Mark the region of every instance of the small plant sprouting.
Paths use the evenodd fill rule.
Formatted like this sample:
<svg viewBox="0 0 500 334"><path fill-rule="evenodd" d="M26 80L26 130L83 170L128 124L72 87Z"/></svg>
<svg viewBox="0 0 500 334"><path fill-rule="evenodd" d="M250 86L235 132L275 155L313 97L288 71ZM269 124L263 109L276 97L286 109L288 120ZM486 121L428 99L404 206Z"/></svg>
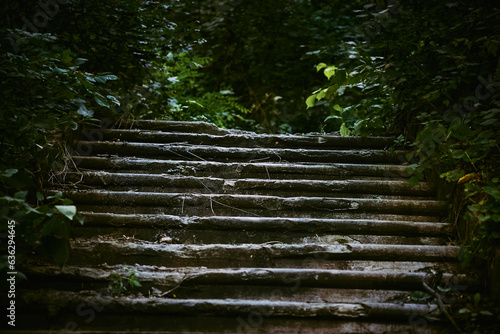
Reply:
<svg viewBox="0 0 500 334"><path fill-rule="evenodd" d="M133 287L131 288L141 287L138 277L135 270L130 268L123 268L129 273L126 275L120 274L115 272L110 274L107 278L110 280L108 287L109 293L110 291L111 296L115 297L119 296L127 290L127 287Z"/></svg>
<svg viewBox="0 0 500 334"><path fill-rule="evenodd" d="M176 163L176 166L172 168L167 170L167 173L170 174L180 176L182 175L186 175L192 172L192 173L196 173L196 168L191 166L184 166L178 163Z"/></svg>

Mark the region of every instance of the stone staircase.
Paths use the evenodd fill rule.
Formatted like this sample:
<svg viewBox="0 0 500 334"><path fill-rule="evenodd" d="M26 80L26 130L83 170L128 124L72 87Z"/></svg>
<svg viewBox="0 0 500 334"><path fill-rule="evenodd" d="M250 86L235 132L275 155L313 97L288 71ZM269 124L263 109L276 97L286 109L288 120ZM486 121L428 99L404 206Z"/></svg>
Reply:
<svg viewBox="0 0 500 334"><path fill-rule="evenodd" d="M39 264L26 268L30 283L19 296L18 329L48 333L62 330L95 333L113 333L129 331L175 333L441 333L453 328L442 313L452 293L464 294L475 289L477 282L460 271L457 261L458 247L446 245L451 226L442 221L447 217L448 203L436 200L436 186L428 181L412 188L407 180L404 152L388 150L395 138L366 138L325 135L259 135L247 132L223 130L207 123L136 121L116 128L87 130L76 144L75 169L66 175L64 194L73 200L86 218L83 226L76 228L72 259L64 268ZM141 287L134 287L124 278L125 289L120 296L111 296L108 287L113 273L126 277L136 277Z"/></svg>

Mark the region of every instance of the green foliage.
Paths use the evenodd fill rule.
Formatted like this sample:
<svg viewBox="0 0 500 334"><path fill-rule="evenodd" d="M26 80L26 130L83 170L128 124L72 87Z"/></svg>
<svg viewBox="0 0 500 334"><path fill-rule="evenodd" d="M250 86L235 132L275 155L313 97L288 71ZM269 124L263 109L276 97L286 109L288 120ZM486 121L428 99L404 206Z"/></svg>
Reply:
<svg viewBox="0 0 500 334"><path fill-rule="evenodd" d="M323 70L323 72L329 82L328 86L316 90L306 101L307 108L315 107L316 101L329 100L325 103L331 110L330 115L324 119L324 123L331 129L339 129L341 136L358 135L366 136L369 135L380 135L394 116L394 110L391 106L392 101L390 97L390 88L377 82L376 77L367 62L362 62L362 64L349 73L344 69L340 69L335 66L331 66L321 63L316 66L317 71ZM364 98L358 101L349 100L350 105L342 107L337 103L346 103L344 98L341 97L344 95L352 97L358 96L364 96ZM364 75L361 73L370 73L370 75Z"/></svg>
<svg viewBox="0 0 500 334"><path fill-rule="evenodd" d="M34 235L68 235L51 227L43 228L54 217L70 223L75 211L60 199L37 198L50 171L65 169L64 147L59 145L84 123L103 116L181 120L206 120L223 127L236 127L281 132L339 131L341 135L405 134L404 142L414 149L408 156L411 184L419 184L431 170L451 182L465 185L468 206L467 221L470 227L462 258L469 259L475 254L485 257L497 238L498 177L500 100L500 64L498 60L500 21L498 5L485 0L466 5L453 0L438 1L422 0L408 2L388 1L268 1L200 0L164 2L126 0L122 1L76 0L61 4L45 25L26 24L41 7L36 0L10 1L0 7L4 19L0 25L0 71L1 75L0 126L2 197L15 199L25 193L24 202L3 199L5 218L21 210L44 217Z"/></svg>
<svg viewBox="0 0 500 334"><path fill-rule="evenodd" d="M306 101L307 108L311 109L328 107L330 115L324 120L326 128L330 127L344 135L364 135L385 133L403 133L413 150L408 154L410 183L416 185L431 171L450 182L464 187L467 211L461 214L468 228L461 254L462 264L467 265L476 256L487 260L499 237L498 207L499 179L498 161L500 157L500 65L498 61L500 41L500 12L497 5L489 1L478 1L464 5L454 0L438 1L420 0L409 2L390 1L386 3L377 1L367 1L355 11L360 29L346 36L333 67L321 62L315 68L324 73L329 83L314 91Z"/></svg>
<svg viewBox="0 0 500 334"><path fill-rule="evenodd" d="M112 273L107 277L110 281L108 286L108 290L112 297L116 297L120 296L127 291L127 287L133 289L142 286L136 273L134 269L128 268L123 268L127 272L126 274Z"/></svg>
<svg viewBox="0 0 500 334"><path fill-rule="evenodd" d="M498 312L498 308L491 299L481 295L479 292L474 295L459 299L453 308L453 318L462 325L461 328L468 333L494 333L498 328L497 324L500 320L500 316Z"/></svg>
<svg viewBox="0 0 500 334"><path fill-rule="evenodd" d="M117 78L107 73L97 75L80 69L87 59L76 57L71 50L60 45L56 37L50 34L30 33L19 30L7 31L21 37L17 40L23 48L23 53L17 54L6 52L0 53L0 70L3 79L1 85L3 97L0 101L0 142L2 155L0 162L0 218L5 224L9 218L16 221L16 236L18 263L34 248L60 266L65 265L70 253L69 241L72 237L71 227L74 221L82 222L70 200L62 198L62 193L46 197L41 189L51 170L56 174L65 164L61 139L64 135L79 129L81 124L91 121L95 111L109 109L117 100L103 85L108 81ZM7 227L3 222L0 231L6 231Z"/></svg>
<svg viewBox="0 0 500 334"><path fill-rule="evenodd" d="M215 124L220 127L227 128L235 128L246 121L243 115L249 114L250 111L238 103L238 98L231 96L232 92L230 91L222 91L220 92L212 92L206 93L199 98L187 101L189 104L187 111L191 117L197 120L207 121Z"/></svg>
<svg viewBox="0 0 500 334"><path fill-rule="evenodd" d="M488 259L495 246L499 245L500 239L500 181L497 177L489 179L488 174L482 173L480 174L469 174L463 178L472 175L469 180L465 183L465 197L467 200L467 211L465 212L464 219L467 224L469 231L467 243L462 246L459 257L464 266L469 265L476 255L484 259Z"/></svg>
<svg viewBox="0 0 500 334"><path fill-rule="evenodd" d="M176 166L173 168L168 169L167 172L169 174L177 175L178 176L183 175L187 175L190 173L196 173L197 169L195 167L191 166L184 166L179 163L176 163Z"/></svg>
<svg viewBox="0 0 500 334"><path fill-rule="evenodd" d="M205 65L203 70L204 76L199 78L198 84L203 92L214 93L230 89L239 98L238 103L251 112L246 114L239 113L245 120L244 124L238 121L238 126L271 132L304 132L319 131L321 127L321 120L328 116L327 111L323 108L305 109L302 102L308 94L310 87L317 84L318 78L314 76L313 68L319 57L334 58L339 51L338 47L350 25L355 24L349 16L350 7L359 2L274 0L264 2L224 0L204 1L197 0L180 2L172 6L182 20L177 22L180 26L197 20L201 28L200 35L205 42L193 44L192 53L198 56L209 56L213 61ZM189 13L189 16L183 16L179 13Z"/></svg>
<svg viewBox="0 0 500 334"><path fill-rule="evenodd" d="M68 261L71 251L69 240L73 238L72 230L72 226L75 221L83 224L83 219L76 212L76 207L72 204L71 200L63 198L61 192L54 193L56 195L46 197L37 191L36 196L36 202L38 203L35 207L28 202L28 197L29 191L18 191L12 197L7 195L0 197L0 203L2 208L0 214L2 220L13 219L16 224L14 229L15 233L16 249L16 263L21 263L28 254L28 251L33 248L49 259L53 261L61 267ZM9 170L0 175L0 178L3 184L10 184L18 182L18 171ZM7 232L7 226L2 226L0 232L4 233Z"/></svg>

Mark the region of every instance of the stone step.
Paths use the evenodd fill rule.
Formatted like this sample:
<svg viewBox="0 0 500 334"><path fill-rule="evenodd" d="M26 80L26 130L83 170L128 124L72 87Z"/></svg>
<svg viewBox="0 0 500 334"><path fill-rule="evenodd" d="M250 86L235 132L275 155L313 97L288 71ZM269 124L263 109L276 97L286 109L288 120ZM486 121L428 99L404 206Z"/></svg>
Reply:
<svg viewBox="0 0 500 334"><path fill-rule="evenodd" d="M211 123L203 122L168 121L146 120L125 120L106 128L137 129L155 130L169 132L194 133L217 135L224 135L234 133L249 133L245 131L222 129ZM99 132L104 129L94 129Z"/></svg>
<svg viewBox="0 0 500 334"><path fill-rule="evenodd" d="M85 212L85 225L76 227L75 236L79 238L88 238L102 236L114 238L131 237L142 241L194 244L203 243L207 244L228 243L232 244L253 243L263 243L271 241L300 244L321 242L327 243L352 242L374 244L440 245L445 243L450 232L449 225L442 223L400 222L369 220L339 220L325 219L321 220L289 218L207 217L185 217L162 215L126 215L103 213L91 213Z"/></svg>
<svg viewBox="0 0 500 334"><path fill-rule="evenodd" d="M100 330L138 328L142 331L170 329L179 332L188 332L245 333L259 331L278 333L310 333L309 328L313 328L313 333L325 333L326 329L349 329L356 328L385 329L404 328L405 325L393 324L398 320L406 324L424 317L433 319L431 326L436 329L443 326L439 320L439 308L435 305L408 303L403 304L391 303L310 303L279 301L200 299L187 299L179 300L164 298L150 298L144 297L117 299L87 292L76 293L47 290L35 293L25 292L20 303L34 313L43 312L48 308L54 320L52 324L53 328L67 328L70 323L72 328ZM28 325L37 322L32 318L24 319Z"/></svg>
<svg viewBox="0 0 500 334"><path fill-rule="evenodd" d="M184 317L163 315L160 320L153 322L145 320L142 324L136 319L128 319L124 320L117 315L113 316L108 315L103 321L96 320L92 317L82 317L75 309L73 319L68 316L69 330L78 330L78 334L121 334L128 333L120 330L109 330L110 324L119 323L123 328L130 327L141 328L141 334L170 334L189 333L193 334L222 333L230 334L237 333L260 333L293 334L297 333L308 334L323 334L327 331L334 333L394 333L441 334L450 327L444 323L416 315L412 315L406 323L362 321L360 319L352 320L311 319L289 318L270 318L258 313L250 314L246 317L239 317L236 324L230 319L216 316L206 317L197 316L193 317L185 316ZM31 324L32 330L8 330L2 333L9 334L53 334L58 332L51 330L39 330ZM81 330L81 326L95 328L108 328L108 330ZM32 318L25 318L26 322L33 323L34 314L29 316ZM87 321L92 319L91 326Z"/></svg>
<svg viewBox="0 0 500 334"><path fill-rule="evenodd" d="M86 191L65 191L64 195L79 205L82 210L89 211L103 212L107 210L114 213L135 213L132 209L139 207L153 208L158 213L176 215L207 216L215 216L219 215L228 216L252 216L314 218L343 218L342 213L347 215L371 213L394 215L414 215L439 216L444 215L447 211L448 204L444 201L426 200L389 200L358 198L310 197L286 197L255 195L194 194L184 193L158 193L152 192L90 190ZM112 207L118 209L122 212L114 212ZM94 206L93 210L89 210L88 206Z"/></svg>
<svg viewBox="0 0 500 334"><path fill-rule="evenodd" d="M408 166L401 165L345 164L328 164L318 163L314 164L274 163L245 163L198 161L182 161L138 158L134 157L120 157L72 156L72 159L77 167L83 170L87 169L103 171L118 171L130 173L162 173L172 175L197 176L202 177L217 176L222 178L243 179L252 178L277 180L282 179L306 179L329 180L348 179L352 180L363 179L371 179L406 180L409 176L406 171Z"/></svg>
<svg viewBox="0 0 500 334"><path fill-rule="evenodd" d="M325 150L250 148L228 147L151 143L127 142L99 142L95 141L89 142L81 141L76 143L79 155L112 155L155 158L194 161L215 161L222 162L226 161L237 162L307 162L330 163L360 163L377 164L400 163L405 162L404 151L396 151L392 152L381 150L362 149L350 150Z"/></svg>
<svg viewBox="0 0 500 334"><path fill-rule="evenodd" d="M447 242L453 226L444 222L448 214L448 202L436 200L436 184L422 181L418 186L409 186L405 151L392 151L393 137L342 137L325 134L301 135L261 135L244 131L224 130L204 122L127 121L113 128L84 130L71 159L71 170L60 177L47 194L61 191L73 201L85 218L85 223L75 228L71 258L63 268L47 265L34 257L23 269L30 283L20 285L17 317L20 330L77 330L90 333L144 332L201 333L384 333L437 333L450 329L442 312L434 293L420 299L414 292L440 288L443 296L476 293L481 281L478 275L463 272L457 259L459 248ZM126 289L120 297L111 297L108 288L111 272L127 276L133 269L142 287Z"/></svg>
<svg viewBox="0 0 500 334"><path fill-rule="evenodd" d="M129 298L117 300L111 297L94 294L88 295L69 292L46 290L48 291L33 293L26 291L20 303L26 303L26 308L36 310L47 305L54 305L51 311L56 314L67 309L75 309L80 304L84 303L88 305L99 305L103 312L120 314L124 316L143 315L159 315L163 314L176 315L194 315L201 316L212 315L234 317L247 315L258 310L267 317L278 317L282 316L293 317L314 318L319 317L332 319L345 318L361 318L368 319L379 318L406 320L413 314L439 316L439 308L435 305L405 303L407 304L385 303L310 303L279 301L272 301L217 299L192 299L180 300L165 298L149 298L145 297Z"/></svg>
<svg viewBox="0 0 500 334"><path fill-rule="evenodd" d="M231 147L251 147L317 149L363 148L386 149L394 145L395 137L348 137L332 135L280 135L258 134L247 132L231 132L221 135L216 135L204 133L193 133L136 129L109 129L105 130L83 130L82 140L95 141L109 141L153 143L169 143L173 144L178 143L194 145L201 145Z"/></svg>
<svg viewBox="0 0 500 334"><path fill-rule="evenodd" d="M78 239L73 242L73 253L70 264L75 265L98 265L104 263L111 265L138 263L142 264L174 267L203 266L211 268L238 267L261 267L300 266L304 261L319 260L324 263L347 260L400 261L447 262L455 262L460 247L452 246L397 245L360 244L350 243L326 244L322 243L300 244L287 244L275 242L260 244L206 244L202 245L194 244L172 244L147 242L128 237L121 239L98 238L94 239ZM87 254L94 254L90 259Z"/></svg>
<svg viewBox="0 0 500 334"><path fill-rule="evenodd" d="M426 236L443 236L451 233L451 228L448 223L400 221L331 219L279 218L281 217L227 217L221 216L199 217L186 217L167 215L149 215L133 214L125 215L119 214L97 213L84 212L86 227L140 227L154 229L183 229L191 231L196 230L237 231L243 230L259 232L273 231L278 232L295 232L351 234L362 232L367 235L413 236L417 235Z"/></svg>
<svg viewBox="0 0 500 334"><path fill-rule="evenodd" d="M35 282L29 288L44 289L56 289L68 291L95 290L106 295L106 290L111 281L110 274L118 274L126 278L132 271L141 283L141 287L131 287L127 282L127 288L134 294L140 293L146 296L186 299L209 299L222 298L257 300L267 292L278 289L283 292L278 295L270 293L268 299L273 300L311 302L373 302L373 296L377 297L376 302L408 302L411 292L423 290L423 282L429 285L440 285L443 289L454 288L464 294L478 287L477 280L467 275L437 274L442 269L454 270L458 267L450 263L429 263L425 271L415 262L406 262L407 270L402 265L398 268L386 268L369 271L365 270L306 268L267 268L211 269L204 267L171 268L160 266L136 265L132 266L103 264L97 267L67 266L63 268L55 267L30 267L25 270ZM242 290L242 286L252 287Z"/></svg>
<svg viewBox="0 0 500 334"><path fill-rule="evenodd" d="M430 196L435 196L436 190L434 183L423 182L416 186L412 186L406 181L380 180L286 180L252 179L241 180L212 177L174 176L167 174L110 173L101 171L93 172L67 173L66 178L67 182L78 184L82 188L89 186L115 191L126 191L138 186L141 192L175 193L233 194L256 195L266 195L286 197L307 196L315 197L326 195L345 198L409 199L426 199Z"/></svg>

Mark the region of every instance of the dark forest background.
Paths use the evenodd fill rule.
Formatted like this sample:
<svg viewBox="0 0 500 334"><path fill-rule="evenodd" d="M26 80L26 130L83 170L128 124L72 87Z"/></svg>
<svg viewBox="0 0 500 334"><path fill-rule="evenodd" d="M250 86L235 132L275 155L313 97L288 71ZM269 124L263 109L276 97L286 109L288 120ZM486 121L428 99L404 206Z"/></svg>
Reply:
<svg viewBox="0 0 500 334"><path fill-rule="evenodd" d="M417 0L413 1L233 0L150 1L130 0L21 0L3 2L0 6L0 75L1 81L0 118L0 201L1 233L7 230L4 220L16 219L20 238L27 249L36 248L62 266L68 255L72 223L84 223L73 204L60 194L50 197L43 196L43 183L50 177L62 172L72 163L67 143L85 126L96 126L104 119L197 120L211 122L221 127L276 133L328 133L340 135L396 135L394 147L408 148L407 162L412 184L417 184L432 172L455 188L454 218L464 226L451 242L462 245L461 260L465 267L474 259L487 262L500 239L500 175L499 171L500 89L500 5L494 1Z"/></svg>

